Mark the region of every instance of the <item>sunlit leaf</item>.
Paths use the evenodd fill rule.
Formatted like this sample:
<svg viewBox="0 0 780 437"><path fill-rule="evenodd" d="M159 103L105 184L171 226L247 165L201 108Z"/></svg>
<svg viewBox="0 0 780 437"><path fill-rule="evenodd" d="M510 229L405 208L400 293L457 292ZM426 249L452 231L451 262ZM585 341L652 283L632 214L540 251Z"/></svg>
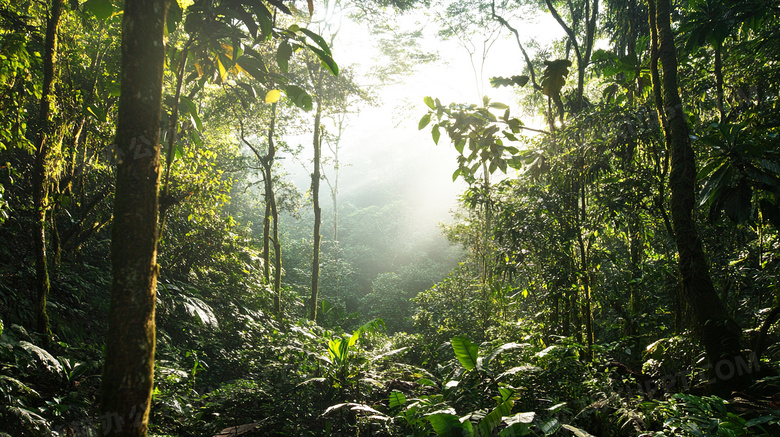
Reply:
<svg viewBox="0 0 780 437"><path fill-rule="evenodd" d="M331 50L326 41L320 35L305 28L300 28L299 31L307 36L315 42L319 47L322 51L330 56L332 56Z"/></svg>
<svg viewBox="0 0 780 437"><path fill-rule="evenodd" d="M406 398L404 394L398 391L392 391L389 398L389 408L394 408L399 407L406 403Z"/></svg>
<svg viewBox="0 0 780 437"><path fill-rule="evenodd" d="M469 341L466 337L457 336L452 338L451 343L456 356L463 367L467 370L471 370L476 367L477 363L478 353L479 346Z"/></svg>
<svg viewBox="0 0 780 437"><path fill-rule="evenodd" d="M418 124L418 130L420 130L427 126L430 122L431 118L431 114L427 112L420 120Z"/></svg>
<svg viewBox="0 0 780 437"><path fill-rule="evenodd" d="M279 100L281 96L281 92L279 90L275 89L273 90L268 91L265 97L265 103L275 103Z"/></svg>

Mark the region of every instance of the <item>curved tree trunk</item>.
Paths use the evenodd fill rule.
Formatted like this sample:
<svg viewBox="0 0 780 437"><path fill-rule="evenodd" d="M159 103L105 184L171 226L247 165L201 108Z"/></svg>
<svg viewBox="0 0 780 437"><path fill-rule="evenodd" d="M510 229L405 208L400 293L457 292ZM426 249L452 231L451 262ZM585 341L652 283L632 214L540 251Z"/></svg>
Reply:
<svg viewBox="0 0 780 437"><path fill-rule="evenodd" d="M682 282L682 293L692 312L694 326L709 358L715 390L721 394L729 394L732 390L742 388L751 375L742 371L746 363L740 352L740 328L728 314L717 294L711 280L705 255L693 216L695 201L696 179L696 166L694 153L691 146L687 122L678 90L676 54L670 20L670 5L668 0L648 0L651 25L654 17L658 40L658 55L662 65L663 101L664 107L658 107L659 117L663 122L665 114L665 133L671 154L671 166L669 180L671 195L671 214L678 254L678 266Z"/></svg>
<svg viewBox="0 0 780 437"><path fill-rule="evenodd" d="M158 193L160 178L160 149L159 138L164 57L163 31L168 4L166 0L126 0L124 10L122 40L121 90L117 127L116 188L111 245L113 276L105 361L101 391L101 413L103 417L103 435L137 437L146 435L153 381L155 342L155 303L158 268L156 262L158 210Z"/></svg>
<svg viewBox="0 0 780 437"><path fill-rule="evenodd" d="M50 286L48 271L46 248L46 232L45 228L48 192L48 173L49 157L54 139L53 115L55 103L54 83L55 79L55 60L58 48L58 28L65 0L53 0L46 30L44 57L44 74L36 141L36 151L33 175L33 189L35 232L34 242L36 273L36 297L35 301L36 329L42 336L44 346L48 346L51 339L51 334L46 307L47 298Z"/></svg>

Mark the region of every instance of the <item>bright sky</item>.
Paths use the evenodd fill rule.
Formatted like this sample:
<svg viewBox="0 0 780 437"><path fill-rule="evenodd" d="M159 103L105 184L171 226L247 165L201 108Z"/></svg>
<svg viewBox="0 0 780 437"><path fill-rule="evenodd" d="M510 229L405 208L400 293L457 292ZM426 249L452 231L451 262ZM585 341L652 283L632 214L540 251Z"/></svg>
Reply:
<svg viewBox="0 0 780 437"><path fill-rule="evenodd" d="M438 53L441 61L419 66L418 71L399 79L401 83L383 88L379 93L382 102L376 107L365 107L351 120L342 140L341 162L349 166L341 170L342 195L347 196L355 190L370 190L388 181L402 192L421 215L409 219L419 223L423 222L434 232L438 232L437 223L450 220L449 212L456 204L456 198L467 186L460 180L454 183L451 176L457 167L456 160L457 153L444 133L436 146L432 140L429 128L417 131L418 120L426 113L427 107L423 102L424 95L438 98L444 103L480 103L480 92L489 95L492 100L509 104L517 115L520 111L514 100L512 90L505 87L500 89L490 88L489 77L523 74L525 66L513 35L504 30L488 52L483 72L478 78L482 90L477 89L477 83L467 50L456 41L442 41L434 36L438 25L429 18L416 16L402 19L412 29L422 28L427 36L422 41L424 48ZM369 69L377 52L376 43L365 24L357 24L346 19L341 21L341 27L333 47L334 58L341 66L356 64ZM526 44L532 37L543 42L562 36L562 31L550 16L542 15L524 23L513 23L520 32L521 40ZM307 173L295 177L301 190L308 188ZM479 69L482 41L475 39L475 60ZM325 173L334 171L326 166ZM303 140L305 147L311 141ZM324 147L323 154L329 153Z"/></svg>

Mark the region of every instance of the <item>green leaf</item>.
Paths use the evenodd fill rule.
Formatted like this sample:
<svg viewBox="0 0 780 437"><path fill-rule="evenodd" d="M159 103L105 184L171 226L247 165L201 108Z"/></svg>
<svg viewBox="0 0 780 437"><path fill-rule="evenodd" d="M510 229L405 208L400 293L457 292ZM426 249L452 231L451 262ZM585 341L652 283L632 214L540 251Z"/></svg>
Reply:
<svg viewBox="0 0 780 437"><path fill-rule="evenodd" d="M321 48L323 52L330 56L333 56L330 48L324 39L320 35L305 28L299 28L299 31L303 33L311 39Z"/></svg>
<svg viewBox="0 0 780 437"><path fill-rule="evenodd" d="M425 98L424 96L424 101L428 107L435 111L436 108L434 102L434 101L431 97L427 96Z"/></svg>
<svg viewBox="0 0 780 437"><path fill-rule="evenodd" d="M168 33L174 32L182 19L182 10L177 0L169 1L169 8L166 17L166 24Z"/></svg>
<svg viewBox="0 0 780 437"><path fill-rule="evenodd" d="M463 367L467 370L471 370L475 368L477 364L478 354L478 346L469 341L467 338L460 336L452 337L451 343L456 356Z"/></svg>
<svg viewBox="0 0 780 437"><path fill-rule="evenodd" d="M184 154L183 147L183 143L179 142L175 145L174 154L174 160L178 159L182 159L182 158Z"/></svg>
<svg viewBox="0 0 780 437"><path fill-rule="evenodd" d="M775 416L763 416L749 420L745 423L745 427L749 427L766 423L770 421L775 419Z"/></svg>
<svg viewBox="0 0 780 437"><path fill-rule="evenodd" d="M508 105L498 102L493 102L489 104L490 109L491 108L500 109L508 109Z"/></svg>
<svg viewBox="0 0 780 437"><path fill-rule="evenodd" d="M237 64L256 80L265 83L268 79L266 66L261 60L248 54L246 54L238 58Z"/></svg>
<svg viewBox="0 0 780 437"><path fill-rule="evenodd" d="M458 176L462 175L461 174L461 170L460 168L456 170L455 171L452 176L452 178L453 182L457 180Z"/></svg>
<svg viewBox="0 0 780 437"><path fill-rule="evenodd" d="M114 8L111 0L89 0L82 5L88 10L99 20L104 21L113 15L114 11Z"/></svg>
<svg viewBox="0 0 780 437"><path fill-rule="evenodd" d="M427 112L420 120L418 124L418 130L421 130L427 126L430 122L431 118L431 114Z"/></svg>
<svg viewBox="0 0 780 437"><path fill-rule="evenodd" d="M501 404L488 414L478 423L477 428L476 436L485 437L491 436L494 429L501 423L503 416L506 416L510 414L513 406L513 400L507 400Z"/></svg>
<svg viewBox="0 0 780 437"><path fill-rule="evenodd" d="M198 111L196 105L192 100L185 96L180 96L180 100L181 104L185 107L185 112L189 114L191 118L192 125L197 131L202 132L203 130L203 125L201 120L198 115Z"/></svg>
<svg viewBox="0 0 780 437"><path fill-rule="evenodd" d="M292 55L292 47L288 42L284 41L279 44L276 55L277 63L278 65L283 72L288 72L289 62Z"/></svg>
<svg viewBox="0 0 780 437"><path fill-rule="evenodd" d="M286 6L284 4L281 0L268 0L268 2L274 6L282 12L288 15L292 15L290 9Z"/></svg>
<svg viewBox="0 0 780 437"><path fill-rule="evenodd" d="M242 23L246 26L253 38L257 39L258 35L258 25L252 14L243 8L243 6L238 6L235 10L236 14Z"/></svg>
<svg viewBox="0 0 780 437"><path fill-rule="evenodd" d="M464 148L466 144L466 140L465 139L461 139L455 143L455 148L462 156Z"/></svg>
<svg viewBox="0 0 780 437"><path fill-rule="evenodd" d="M326 53L318 48L311 45L307 43L307 47L315 53L321 61L324 67L330 71L334 76L338 76L339 72L339 67L330 54Z"/></svg>
<svg viewBox="0 0 780 437"><path fill-rule="evenodd" d="M574 433L575 436L580 437L595 437L591 434L590 434L583 430L569 425L564 424L562 427Z"/></svg>
<svg viewBox="0 0 780 437"><path fill-rule="evenodd" d="M432 135L434 143L437 144L440 138L440 132L439 127L438 125L434 125L432 131Z"/></svg>
<svg viewBox="0 0 780 437"><path fill-rule="evenodd" d="M190 136L191 140L198 146L202 146L203 144L202 140L198 131L194 130L192 130Z"/></svg>
<svg viewBox="0 0 780 437"><path fill-rule="evenodd" d="M273 23L269 14L260 13L255 14L258 16L260 27L260 33L261 39L265 40L269 39L272 35L273 31ZM263 5L263 9L267 12L267 10Z"/></svg>
<svg viewBox="0 0 780 437"><path fill-rule="evenodd" d="M525 347L530 346L529 343L520 343L510 342L512 343L507 343L499 347L492 351L485 361L485 365L489 365L493 360L495 358L499 355L509 350L511 350Z"/></svg>
<svg viewBox="0 0 780 437"><path fill-rule="evenodd" d="M298 107L305 111L309 111L313 109L313 102L311 96L304 90L302 88L295 85L287 85L285 91L287 95L288 99L294 103Z"/></svg>
<svg viewBox="0 0 780 437"><path fill-rule="evenodd" d="M406 403L406 398L404 394L398 391L392 391L389 398L389 408L394 408L402 406Z"/></svg>
<svg viewBox="0 0 780 437"><path fill-rule="evenodd" d="M431 423L437 436L442 437L471 437L473 434L473 429L470 421L467 420L461 423L458 417L452 414L444 413L436 413L424 417Z"/></svg>
<svg viewBox="0 0 780 437"><path fill-rule="evenodd" d="M107 116L106 111L91 104L87 106L86 111L88 113L96 120L100 122L107 123Z"/></svg>

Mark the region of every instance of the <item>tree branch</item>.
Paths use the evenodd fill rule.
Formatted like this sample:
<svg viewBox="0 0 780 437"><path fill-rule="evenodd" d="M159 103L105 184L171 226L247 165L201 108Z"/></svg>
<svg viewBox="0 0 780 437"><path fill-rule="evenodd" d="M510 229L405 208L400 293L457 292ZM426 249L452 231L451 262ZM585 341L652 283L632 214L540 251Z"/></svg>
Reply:
<svg viewBox="0 0 780 437"><path fill-rule="evenodd" d="M520 40L518 31L513 27L502 17L496 14L495 9L495 0L492 1L491 8L491 13L492 17L509 30L514 34L518 45L524 57L526 64L528 70L529 70L531 81L535 90L542 90L542 88L536 81L535 69L534 68L529 57Z"/></svg>

